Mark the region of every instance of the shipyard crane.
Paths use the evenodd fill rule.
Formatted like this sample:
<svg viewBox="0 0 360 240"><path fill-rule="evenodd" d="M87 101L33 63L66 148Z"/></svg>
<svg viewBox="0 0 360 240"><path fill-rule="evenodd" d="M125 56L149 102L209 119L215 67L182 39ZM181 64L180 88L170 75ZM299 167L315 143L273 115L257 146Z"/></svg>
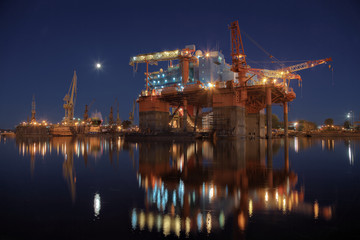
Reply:
<svg viewBox="0 0 360 240"><path fill-rule="evenodd" d="M296 73L293 72L295 72L310 68L332 61L332 58L325 58L327 59L313 60L309 61L291 66L283 68L277 70L259 69L249 68L248 71L253 74L255 74L261 77L264 77L264 79L266 83L266 78L270 78L275 80L278 79L283 79L283 82L284 86L288 86L290 84L286 84L286 80L296 79L299 80L299 85L301 81L301 76Z"/></svg>
<svg viewBox="0 0 360 240"><path fill-rule="evenodd" d="M129 119L130 121L132 125L134 120L135 106L135 101L134 99L133 104L132 110L129 114Z"/></svg>
<svg viewBox="0 0 360 240"><path fill-rule="evenodd" d="M194 50L192 49L186 48L182 50L178 49L171 51L167 51L157 52L145 54L140 54L136 56L130 58L129 65L133 66L139 63L146 63L146 90L148 93L149 83L149 79L148 64L156 65L159 61L166 61L179 60L182 68L182 79L183 85L187 84L189 76L189 63L197 61L197 59L194 55Z"/></svg>
<svg viewBox="0 0 360 240"><path fill-rule="evenodd" d="M116 125L119 126L121 125L121 120L119 114L119 103L117 99L115 99L115 103L117 104L117 112Z"/></svg>
<svg viewBox="0 0 360 240"><path fill-rule="evenodd" d="M246 56L245 54L241 36L238 21L236 21L230 24L231 35L232 49L231 55L232 57L232 63L231 70L238 73L239 82L240 86L245 86L247 81L255 75L259 76L264 78L264 82L266 84L267 78L274 79L283 79L283 83L284 87L289 85L286 84L286 80L296 79L299 80L299 85L301 81L301 76L294 72L314 67L318 65L324 64L333 60L330 58L309 61L291 66L281 68L276 70L262 69L251 68L247 65L246 60ZM246 80L245 75L247 72L254 75Z"/></svg>
<svg viewBox="0 0 360 240"><path fill-rule="evenodd" d="M74 69L74 73L70 87L68 92L65 96L63 100L64 100L63 108L65 109L65 116L63 122L63 123L67 124L72 122L74 118L74 109L76 100L77 90L77 79L76 72Z"/></svg>
<svg viewBox="0 0 360 240"><path fill-rule="evenodd" d="M84 115L83 119L84 117L84 121L87 121L89 116L88 113L88 112L90 109L95 100L94 98L91 103L88 105L86 103L85 108Z"/></svg>

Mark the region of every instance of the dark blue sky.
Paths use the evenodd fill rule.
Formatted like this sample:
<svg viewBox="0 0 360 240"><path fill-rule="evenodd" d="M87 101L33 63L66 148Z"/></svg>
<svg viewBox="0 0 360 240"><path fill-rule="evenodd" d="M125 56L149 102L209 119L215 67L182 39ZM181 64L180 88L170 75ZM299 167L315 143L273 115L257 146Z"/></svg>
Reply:
<svg viewBox="0 0 360 240"><path fill-rule="evenodd" d="M181 48L189 44L195 44L198 50L221 50L230 63L230 34L227 27L233 20L239 20L240 29L245 32L276 58L285 61L321 59L332 56L334 69L333 76L327 65L320 66L299 72L303 79L303 89L298 88L294 80L293 85L297 97L290 107L289 121L305 119L321 124L327 117L332 117L336 124L343 124L347 113L352 110L355 114L355 120L359 120L360 113L359 98L360 81L358 76L360 45L360 4L356 1L195 1L128 1L124 3L120 1L10 1L2 0L0 4L0 117L0 128L12 128L20 122L25 121L31 113L31 104L33 93L36 98L37 118L59 123L64 115L63 98L68 90L75 68L78 76L78 91L75 113L76 117L82 117L85 105L96 99L89 112L96 109L102 113L103 117L108 115L112 104L116 109L115 98L120 102L120 116L123 120L128 118L132 103L144 86L144 66L140 65L136 75L128 64L130 56L143 53ZM249 61L259 61L262 65L249 62L253 67L273 67L263 61L269 61L268 57L247 38L243 35L244 47ZM93 68L96 61L103 63L103 70L98 72ZM280 107L274 106L274 112L281 116L282 112ZM287 65L295 64L290 61Z"/></svg>

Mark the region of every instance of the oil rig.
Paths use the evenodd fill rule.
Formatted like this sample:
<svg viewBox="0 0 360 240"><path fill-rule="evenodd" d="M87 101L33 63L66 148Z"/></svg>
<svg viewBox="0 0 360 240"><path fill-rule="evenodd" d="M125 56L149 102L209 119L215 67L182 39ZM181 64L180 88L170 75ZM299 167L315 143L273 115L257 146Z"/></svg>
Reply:
<svg viewBox="0 0 360 240"><path fill-rule="evenodd" d="M301 77L296 72L330 62L332 58L310 61L299 64L274 70L251 68L247 63L238 21L234 21L229 27L231 35L231 55L232 61L231 65L226 63L223 53L216 51L204 52L195 49L195 45L189 45L182 49L135 55L130 58L129 64L137 69L137 64L146 63L145 79L146 83L146 89L142 91L137 100L139 107L139 127L141 132L148 133L157 133L173 131L182 132L188 132L211 131L219 137L250 137L272 138L272 104L279 104L283 106L284 120L284 135L288 136L288 103L296 99L296 94L289 86L291 80L297 80L301 85ZM169 61L169 67L165 70L161 69L155 72L149 72L149 65L156 65L162 61ZM178 64L173 64L173 61L178 61Z"/></svg>

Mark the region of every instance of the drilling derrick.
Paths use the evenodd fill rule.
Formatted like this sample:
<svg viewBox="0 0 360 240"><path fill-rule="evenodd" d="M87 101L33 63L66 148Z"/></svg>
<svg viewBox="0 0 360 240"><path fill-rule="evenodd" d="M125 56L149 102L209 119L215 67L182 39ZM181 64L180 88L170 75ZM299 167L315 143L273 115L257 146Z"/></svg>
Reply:
<svg viewBox="0 0 360 240"><path fill-rule="evenodd" d="M74 71L74 73L72 81L68 92L63 99L65 103L64 103L63 107L65 111L65 116L63 122L63 123L67 124L71 124L73 122L74 116L74 109L76 100L77 90L77 80L76 71Z"/></svg>

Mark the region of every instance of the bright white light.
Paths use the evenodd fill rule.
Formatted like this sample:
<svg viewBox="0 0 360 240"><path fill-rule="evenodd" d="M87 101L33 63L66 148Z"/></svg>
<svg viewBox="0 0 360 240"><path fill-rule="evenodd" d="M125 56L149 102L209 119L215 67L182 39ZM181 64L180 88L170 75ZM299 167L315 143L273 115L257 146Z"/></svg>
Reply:
<svg viewBox="0 0 360 240"><path fill-rule="evenodd" d="M294 137L294 149L297 154L299 150L299 142L297 137Z"/></svg>
<svg viewBox="0 0 360 240"><path fill-rule="evenodd" d="M101 207L101 199L99 194L97 193L96 192L94 199L94 214L96 218L100 213Z"/></svg>
<svg viewBox="0 0 360 240"><path fill-rule="evenodd" d="M211 187L210 186L209 195L210 201L214 196L214 189L215 188Z"/></svg>
<svg viewBox="0 0 360 240"><path fill-rule="evenodd" d="M102 67L101 63L96 63L96 68L99 69Z"/></svg>

